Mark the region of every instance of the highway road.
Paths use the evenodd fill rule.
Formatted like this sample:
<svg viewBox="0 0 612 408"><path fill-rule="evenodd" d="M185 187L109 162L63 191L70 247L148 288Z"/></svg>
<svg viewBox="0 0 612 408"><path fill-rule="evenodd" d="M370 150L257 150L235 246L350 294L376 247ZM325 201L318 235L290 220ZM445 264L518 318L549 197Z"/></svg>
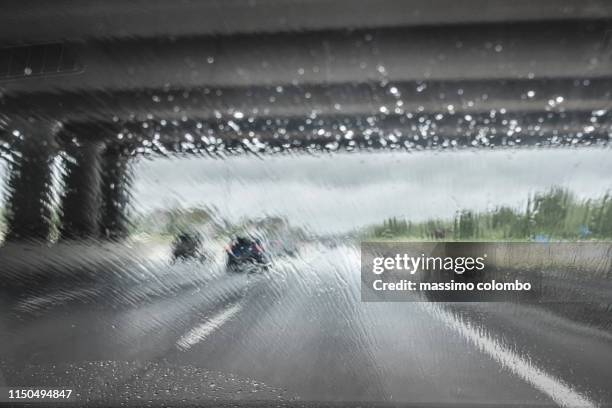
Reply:
<svg viewBox="0 0 612 408"><path fill-rule="evenodd" d="M329 246L310 244L303 246L298 257L278 258L271 270L256 274L226 274L221 256L207 262L168 263L166 248L158 247L129 261L120 258L92 259L77 266L67 259L62 266L91 279L57 280L43 291L31 289L19 292L4 286L0 304L0 386L68 386L75 390L80 405L103 406L115 403L182 406L187 404L258 403L262 405L309 403L336 405L351 402L387 405L519 406L612 407L612 335L606 331L547 309L528 305L495 303L361 302L358 248L349 245ZM19 276L18 263L8 263L8 276Z"/></svg>

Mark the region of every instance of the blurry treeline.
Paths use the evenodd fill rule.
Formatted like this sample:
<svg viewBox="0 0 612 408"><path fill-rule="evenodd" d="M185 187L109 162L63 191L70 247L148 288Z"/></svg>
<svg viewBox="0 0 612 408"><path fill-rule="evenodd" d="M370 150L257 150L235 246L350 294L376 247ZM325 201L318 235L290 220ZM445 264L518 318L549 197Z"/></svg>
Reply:
<svg viewBox="0 0 612 408"><path fill-rule="evenodd" d="M476 212L468 209L458 211L453 219L432 219L421 222L412 222L406 219L393 217L383 221L383 223L366 229L365 235L370 238L392 239L399 238L437 240L532 240L538 241L561 240L607 240L612 238L612 195L606 193L602 198L581 200L567 190L559 187L553 187L548 191L534 194L528 197L526 205L522 208L512 208L504 205L485 212Z"/></svg>
<svg viewBox="0 0 612 408"><path fill-rule="evenodd" d="M161 237L173 237L182 232L200 232L210 239L233 237L237 235L248 235L255 234L268 238L290 235L294 238L303 238L307 235L301 228L291 225L285 217L270 216L253 219L243 219L233 222L215 217L210 209L193 207L195 208L173 208L157 209L151 212L140 215L134 220L132 234L146 234Z"/></svg>

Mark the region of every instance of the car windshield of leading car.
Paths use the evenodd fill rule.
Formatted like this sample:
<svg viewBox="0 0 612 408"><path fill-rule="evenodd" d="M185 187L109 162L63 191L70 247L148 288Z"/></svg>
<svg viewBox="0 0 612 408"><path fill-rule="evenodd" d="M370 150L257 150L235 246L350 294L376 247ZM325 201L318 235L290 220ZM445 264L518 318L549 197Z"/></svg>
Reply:
<svg viewBox="0 0 612 408"><path fill-rule="evenodd" d="M0 20L0 406L424 406L537 406L594 408L612 406L612 98L612 5L602 0L544 2L474 1L314 0L205 2L8 2Z"/></svg>

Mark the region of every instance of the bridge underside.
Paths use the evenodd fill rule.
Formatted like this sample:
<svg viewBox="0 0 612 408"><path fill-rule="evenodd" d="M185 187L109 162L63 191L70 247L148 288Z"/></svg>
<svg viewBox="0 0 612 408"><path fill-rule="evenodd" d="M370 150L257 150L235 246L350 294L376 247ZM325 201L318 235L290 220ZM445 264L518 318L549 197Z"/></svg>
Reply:
<svg viewBox="0 0 612 408"><path fill-rule="evenodd" d="M197 154L201 155L270 154L286 151L332 151L366 149L400 149L404 150L608 145L612 131L612 6L604 1L513 2L512 8L495 0L485 7L481 1L446 2L446 13L424 1L363 0L357 8L352 1L332 0L323 7L315 0L304 0L259 6L239 1L213 7L206 2L189 7L161 0L139 13L115 0L94 9L87 0L81 8L59 2L56 9L40 1L41 25L33 25L27 7L14 3L15 16L0 16L0 154L11 163L8 213L9 239L48 239L52 228L53 164L57 157L63 157L60 236L66 239L95 237L120 238L129 232L130 158L137 155ZM328 9L355 9L345 19L329 18ZM122 16L124 24L107 17L115 13ZM204 17L194 20L194 6ZM33 30L21 29L27 23Z"/></svg>

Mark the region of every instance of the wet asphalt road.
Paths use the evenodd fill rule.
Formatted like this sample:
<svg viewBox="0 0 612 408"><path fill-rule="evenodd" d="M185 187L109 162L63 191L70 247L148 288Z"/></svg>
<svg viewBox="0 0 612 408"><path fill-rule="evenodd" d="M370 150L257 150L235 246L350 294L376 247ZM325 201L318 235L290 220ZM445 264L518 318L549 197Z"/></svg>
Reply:
<svg viewBox="0 0 612 408"><path fill-rule="evenodd" d="M305 402L373 402L445 405L521 405L602 407L612 405L612 334L534 306L493 303L363 303L360 298L359 253L356 248L341 246L334 248L314 245L303 248L298 258L279 258L271 270L257 274L226 274L220 262L168 264L163 255L156 254L150 263L87 265L98 276L107 273L108 279L60 286L43 293L29 293L3 297L1 321L1 383L12 386L71 385L82 403L100 404L217 403L222 401ZM114 274L115 268L125 271L121 276Z"/></svg>

